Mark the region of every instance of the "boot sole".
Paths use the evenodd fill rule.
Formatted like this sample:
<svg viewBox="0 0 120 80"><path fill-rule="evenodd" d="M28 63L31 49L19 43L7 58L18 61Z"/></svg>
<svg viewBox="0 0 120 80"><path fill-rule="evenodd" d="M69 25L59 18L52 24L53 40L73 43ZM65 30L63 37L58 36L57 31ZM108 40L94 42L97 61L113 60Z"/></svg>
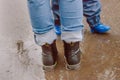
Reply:
<svg viewBox="0 0 120 80"><path fill-rule="evenodd" d="M80 63L73 65L69 65L67 62L66 67L66 69L69 70L76 70L80 68L80 64L82 63Z"/></svg>
<svg viewBox="0 0 120 80"><path fill-rule="evenodd" d="M102 34L106 33L111 29L99 31L92 29L91 30L92 33L97 33Z"/></svg>
<svg viewBox="0 0 120 80"><path fill-rule="evenodd" d="M57 63L58 62L54 62L56 63L50 66L43 65L43 70L46 71L51 71L56 67Z"/></svg>

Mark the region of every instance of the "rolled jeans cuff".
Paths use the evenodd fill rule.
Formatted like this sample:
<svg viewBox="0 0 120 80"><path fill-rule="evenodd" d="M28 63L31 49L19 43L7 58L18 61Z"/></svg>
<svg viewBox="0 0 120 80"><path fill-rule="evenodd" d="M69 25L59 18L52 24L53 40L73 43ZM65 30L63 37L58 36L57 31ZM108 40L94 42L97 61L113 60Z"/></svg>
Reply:
<svg viewBox="0 0 120 80"><path fill-rule="evenodd" d="M50 44L52 44L55 39L56 41L57 36L53 28L52 30L51 30L48 32L44 34L34 34L34 38L37 45L41 46L47 43Z"/></svg>
<svg viewBox="0 0 120 80"><path fill-rule="evenodd" d="M73 31L69 32L65 31L62 32L61 39L68 43L73 42L81 41L80 42L83 40L84 32L84 30L82 29L79 31Z"/></svg>

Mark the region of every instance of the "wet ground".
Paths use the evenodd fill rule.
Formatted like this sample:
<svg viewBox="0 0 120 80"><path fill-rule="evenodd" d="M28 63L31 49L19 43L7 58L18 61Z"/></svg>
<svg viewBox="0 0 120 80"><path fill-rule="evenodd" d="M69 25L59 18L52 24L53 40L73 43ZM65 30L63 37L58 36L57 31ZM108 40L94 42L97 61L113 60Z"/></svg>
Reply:
<svg viewBox="0 0 120 80"><path fill-rule="evenodd" d="M85 24L85 36L84 41L81 46L83 54L82 55L81 65L80 70L72 71L70 71L66 70L65 65L64 59L63 48L60 48L63 46L61 41L59 40L58 39L58 44L57 46L59 50L59 60L58 64L56 68L53 72L47 72L45 73L46 77L47 80L120 80L120 33L119 35L120 29L120 11L118 7L120 6L120 1L118 0L113 0L115 1L110 0L104 1L102 0L103 7L102 12L102 16L101 14L102 20L103 22L111 26L111 31L106 34L91 34L88 27L86 23Z"/></svg>
<svg viewBox="0 0 120 80"><path fill-rule="evenodd" d="M46 72L46 76L47 80L81 80L79 79L84 80L120 80L120 52L120 43L119 36L115 36L111 34L106 34L100 35L96 34L92 35L91 33L87 32L86 32L84 44L83 42L82 47L82 53L83 51L82 57L81 66L79 70L72 71L66 70L65 65L63 53L63 49L59 49L59 53L60 55L58 64L56 68L53 72ZM58 47L60 48L62 43L63 42L58 41Z"/></svg>
<svg viewBox="0 0 120 80"><path fill-rule="evenodd" d="M119 10L120 5L120 1L118 0L102 0L102 4L103 6L101 15L102 21L103 22L111 26L111 30L108 33L104 34L94 34L90 33L88 26L84 20L85 26L85 36L84 40L81 44L82 53L81 66L79 70L75 70L69 71L71 70L66 70L65 65L64 56L64 52L62 46L63 46L62 41L61 42L59 38L57 41L57 45L59 53L59 60L55 70L54 70L50 72L45 72L42 70L41 55L41 49L37 46L35 44L33 38L33 34L30 27L30 23L26 5L25 0L18 1L14 0L13 1L13 2L5 0L4 1L0 0L0 5L4 7L0 7L0 59L0 80L120 80L120 14L120 8Z"/></svg>

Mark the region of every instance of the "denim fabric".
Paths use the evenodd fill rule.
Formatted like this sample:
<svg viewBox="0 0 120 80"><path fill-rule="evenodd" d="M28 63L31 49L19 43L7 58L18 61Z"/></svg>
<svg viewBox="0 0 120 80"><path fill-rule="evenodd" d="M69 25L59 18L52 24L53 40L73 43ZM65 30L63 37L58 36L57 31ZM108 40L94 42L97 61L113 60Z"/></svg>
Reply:
<svg viewBox="0 0 120 80"><path fill-rule="evenodd" d="M83 3L82 5L82 0L59 0L59 4L60 8L59 10L60 14L61 26L62 29L60 30L65 31L70 31L75 32L83 29L83 22L82 24L83 16L83 5L82 7Z"/></svg>
<svg viewBox="0 0 120 80"><path fill-rule="evenodd" d="M32 25L33 29L33 32L36 34L42 34L47 32L54 28L54 20L51 9L50 8L50 1L48 0L27 0L28 2L29 11Z"/></svg>
<svg viewBox="0 0 120 80"><path fill-rule="evenodd" d="M83 8L84 14L84 15L87 19L87 21L90 27L93 27L99 24L100 24L100 19L101 5L100 0L83 0L83 6L84 10Z"/></svg>
<svg viewBox="0 0 120 80"><path fill-rule="evenodd" d="M93 27L99 24L100 23L100 19L101 5L100 0L83 0L83 12L84 16L87 18L87 21L91 28L92 27ZM55 18L55 23L56 25L60 25L60 21L59 16L60 15L59 12L58 0L53 0L52 4L53 6L52 7Z"/></svg>
<svg viewBox="0 0 120 80"><path fill-rule="evenodd" d="M45 37L44 40L46 37L47 36L51 36L51 38L45 42L49 43L50 43L52 39L53 41L52 35L48 34L46 33L48 33L52 30L54 29L54 18L53 13L51 8L50 3L51 0L28 0L28 4L30 16L31 20L34 33L39 35L39 38L41 38L41 36ZM79 31L83 29L83 22L82 24L83 16L83 7L82 0L61 0L57 3L59 3L60 8L59 10L61 23L62 27L62 31L67 32L71 33L68 35L75 33L77 31ZM77 38L74 37L76 36L72 36L70 37L80 40L79 38L81 38L81 35L78 35ZM40 43L39 45L43 44L44 42ZM41 41L43 40L38 40L40 41ZM68 37L67 40L69 39ZM38 37L36 38L38 39ZM72 41L71 39L70 41ZM54 33L55 35L55 32ZM46 34L48 35L45 35Z"/></svg>

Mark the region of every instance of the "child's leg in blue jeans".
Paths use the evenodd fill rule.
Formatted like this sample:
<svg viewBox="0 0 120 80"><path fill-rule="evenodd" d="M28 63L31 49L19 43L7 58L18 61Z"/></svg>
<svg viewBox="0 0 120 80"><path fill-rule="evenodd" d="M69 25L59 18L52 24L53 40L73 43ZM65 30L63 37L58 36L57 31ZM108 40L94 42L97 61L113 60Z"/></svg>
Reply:
<svg viewBox="0 0 120 80"><path fill-rule="evenodd" d="M44 68L50 68L54 66L56 61L54 53L55 54L56 54L54 50L55 50L55 45L56 35L54 31L54 23L52 11L51 12L50 0L28 0L28 5L30 13L31 20L34 33L35 33L35 39L36 43L42 47L43 55L43 60ZM77 43L77 45L79 45L79 41L82 41L83 36L82 35L83 23L82 25L83 13L83 7L82 0L60 0L59 4L60 8L60 13L62 28L62 32L61 39L67 44L72 42L72 46L72 48L71 48L71 46L67 46L67 48L70 48L72 52L69 51L71 56L69 56L69 59L71 61L75 63L67 63L73 66L79 63L80 61L80 54L79 46L76 47L76 46L73 47L73 45ZM73 48L76 50L73 50L71 49ZM68 60L68 59L66 56L67 60ZM74 57L73 55L74 53Z"/></svg>

